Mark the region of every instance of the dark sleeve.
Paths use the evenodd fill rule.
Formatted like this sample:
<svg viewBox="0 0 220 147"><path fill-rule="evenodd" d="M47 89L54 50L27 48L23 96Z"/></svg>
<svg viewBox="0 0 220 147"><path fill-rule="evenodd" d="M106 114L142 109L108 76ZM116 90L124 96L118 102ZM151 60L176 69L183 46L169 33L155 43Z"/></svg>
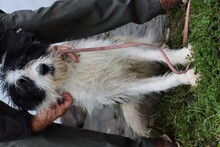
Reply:
<svg viewBox="0 0 220 147"><path fill-rule="evenodd" d="M8 106L2 102L0 100L0 142L4 141L8 141L20 139L26 138L31 136L31 115L26 112L22 112L14 109Z"/></svg>
<svg viewBox="0 0 220 147"><path fill-rule="evenodd" d="M32 138L17 141L2 143L0 143L0 146L8 147L17 146L28 147L176 147L178 146L174 143L167 141L166 141L160 137L156 138L146 138L142 137L135 139L128 138L123 136L103 133L93 131L89 130L75 128L57 124L54 124L49 126L44 130L36 134L33 134Z"/></svg>
<svg viewBox="0 0 220 147"><path fill-rule="evenodd" d="M148 21L163 12L161 8L159 0L65 0L61 0L54 3L51 7L45 8L41 8L35 11L25 10L17 11L11 14L5 14L1 16L1 20L11 23L15 26L23 28L35 34L37 39L43 41L57 42L62 41L68 39L77 39L86 37L107 31L121 26L130 22L139 23L139 24Z"/></svg>

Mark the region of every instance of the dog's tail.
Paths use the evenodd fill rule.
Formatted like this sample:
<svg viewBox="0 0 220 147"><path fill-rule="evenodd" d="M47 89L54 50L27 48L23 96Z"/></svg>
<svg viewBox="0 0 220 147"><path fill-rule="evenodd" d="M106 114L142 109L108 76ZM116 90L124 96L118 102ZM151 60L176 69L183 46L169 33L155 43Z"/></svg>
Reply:
<svg viewBox="0 0 220 147"><path fill-rule="evenodd" d="M148 137L151 130L147 127L150 126L154 120L155 110L155 106L157 103L157 96L155 95L149 95L147 96L139 96L144 98L140 98L141 100L141 102L132 102L126 103L121 105L124 115L125 119L127 123L133 130L133 131L139 135Z"/></svg>

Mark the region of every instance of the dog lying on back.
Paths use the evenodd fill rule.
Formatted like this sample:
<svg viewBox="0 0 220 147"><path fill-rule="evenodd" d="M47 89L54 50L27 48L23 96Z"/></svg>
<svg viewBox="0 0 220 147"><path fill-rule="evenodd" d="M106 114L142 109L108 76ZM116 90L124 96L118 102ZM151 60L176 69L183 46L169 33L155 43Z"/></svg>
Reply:
<svg viewBox="0 0 220 147"><path fill-rule="evenodd" d="M41 43L32 41L32 34L24 31L20 32L16 32L5 25L1 24L5 30L0 32L1 42L1 57L2 61L1 72L1 76L2 88L11 99L13 103L22 109L31 110L35 109L39 111L50 108L53 104L58 102L62 98L59 94L64 91L71 93L75 100L74 104L82 106L89 112L96 108L100 108L106 105L113 105L120 102L126 121L137 134L144 135L146 128L141 122L141 117L137 107L144 97L145 94L156 92L165 91L180 85L195 85L197 78L192 68L185 73L180 75L172 73L161 76L151 77L153 71L149 63L154 62L166 62L157 48L142 46L132 47L124 49L94 52L88 52L80 53L79 63L71 62L68 56L63 58L53 49L55 45ZM84 39L81 40L59 43L60 46L69 46L73 45L76 48L81 48L105 46L111 45L122 44L126 42L125 40L103 39ZM187 56L191 56L191 48L184 48L176 50L163 49L173 65L180 64L184 65L188 63ZM131 42L143 42L143 39L136 39ZM17 43L9 42L12 37Z"/></svg>

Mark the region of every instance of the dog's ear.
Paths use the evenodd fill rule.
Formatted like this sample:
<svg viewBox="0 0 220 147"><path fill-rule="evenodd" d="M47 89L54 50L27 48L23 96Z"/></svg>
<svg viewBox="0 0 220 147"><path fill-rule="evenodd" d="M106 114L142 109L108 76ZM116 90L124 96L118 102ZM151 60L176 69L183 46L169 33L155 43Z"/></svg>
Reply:
<svg viewBox="0 0 220 147"><path fill-rule="evenodd" d="M3 55L6 51L11 53L15 53L18 52L23 49L30 47L33 42L34 38L34 35L31 33L23 31L25 30L20 29L16 29L7 24L0 22L0 56L2 57Z"/></svg>

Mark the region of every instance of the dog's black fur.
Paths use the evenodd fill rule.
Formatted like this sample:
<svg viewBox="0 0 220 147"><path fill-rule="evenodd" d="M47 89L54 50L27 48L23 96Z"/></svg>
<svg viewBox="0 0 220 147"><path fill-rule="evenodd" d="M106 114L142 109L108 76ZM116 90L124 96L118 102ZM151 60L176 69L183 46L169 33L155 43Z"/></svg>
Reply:
<svg viewBox="0 0 220 147"><path fill-rule="evenodd" d="M17 84L18 86L4 82L4 81L7 71L12 70L16 70L24 68L29 61L36 59L45 54L46 56L47 52L48 51L46 51L49 46L49 44L36 42L34 40L34 35L31 33L27 32L23 30L19 32L15 29L3 23L0 23L0 58L4 63L1 67L1 71L0 76L2 84L2 88L6 95L10 97L13 103L20 108L25 109L34 109L37 105L41 103L45 96L45 92L43 89L39 89L32 80L26 77L22 77L22 78L18 80Z"/></svg>

